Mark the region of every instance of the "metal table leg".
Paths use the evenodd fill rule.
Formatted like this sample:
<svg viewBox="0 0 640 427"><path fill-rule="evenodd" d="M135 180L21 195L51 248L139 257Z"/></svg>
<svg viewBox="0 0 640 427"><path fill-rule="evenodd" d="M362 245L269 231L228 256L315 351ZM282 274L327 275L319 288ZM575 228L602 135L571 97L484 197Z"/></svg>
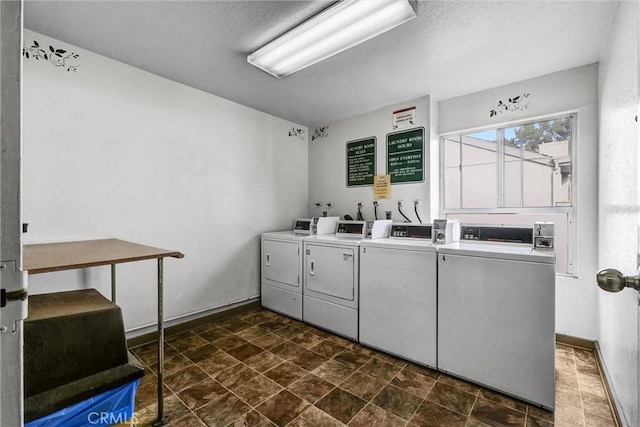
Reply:
<svg viewBox="0 0 640 427"><path fill-rule="evenodd" d="M158 402L157 406L158 416L157 420L152 425L153 427L160 426L167 424L169 420L168 416L164 417L163 398L163 382L164 360L164 338L163 315L163 258L158 258L158 290L157 288L158 302L158 380L157 390Z"/></svg>
<svg viewBox="0 0 640 427"><path fill-rule="evenodd" d="M111 299L113 303L116 303L116 266L115 264L111 264Z"/></svg>

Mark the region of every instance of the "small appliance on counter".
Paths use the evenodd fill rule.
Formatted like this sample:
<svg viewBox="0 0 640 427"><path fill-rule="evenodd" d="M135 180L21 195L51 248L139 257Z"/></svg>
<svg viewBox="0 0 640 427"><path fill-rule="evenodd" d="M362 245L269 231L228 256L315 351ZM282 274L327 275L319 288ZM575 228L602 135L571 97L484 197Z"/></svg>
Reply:
<svg viewBox="0 0 640 427"><path fill-rule="evenodd" d="M460 240L460 224L457 220L437 219L433 219L433 243L438 244L446 244L456 242Z"/></svg>

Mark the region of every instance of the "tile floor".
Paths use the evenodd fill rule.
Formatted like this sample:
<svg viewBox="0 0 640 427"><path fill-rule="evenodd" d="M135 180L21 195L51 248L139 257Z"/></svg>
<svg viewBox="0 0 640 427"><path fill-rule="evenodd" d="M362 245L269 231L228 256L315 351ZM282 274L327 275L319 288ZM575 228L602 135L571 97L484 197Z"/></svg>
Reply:
<svg viewBox="0 0 640 427"><path fill-rule="evenodd" d="M171 417L170 427L213 426L344 426L364 427L383 426L463 426L468 427L491 426L616 426L592 352L558 344L556 354L556 409L555 414L486 389L378 352L267 310L258 309L167 338L165 346L165 414ZM147 426L156 419L156 346L150 343L132 350L146 364L147 372L137 392L134 425Z"/></svg>

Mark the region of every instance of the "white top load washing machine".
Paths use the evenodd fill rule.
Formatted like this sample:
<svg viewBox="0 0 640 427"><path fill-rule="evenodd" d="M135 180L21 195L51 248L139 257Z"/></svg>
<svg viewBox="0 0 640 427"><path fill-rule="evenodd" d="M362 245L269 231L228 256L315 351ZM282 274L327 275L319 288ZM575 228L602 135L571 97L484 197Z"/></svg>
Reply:
<svg viewBox="0 0 640 427"><path fill-rule="evenodd" d="M414 362L434 368L437 368L437 259L436 248L432 241L432 224L392 224L389 238L361 242L360 267L360 309L359 334L361 343Z"/></svg>
<svg viewBox="0 0 640 427"><path fill-rule="evenodd" d="M271 232L263 233L261 237L261 305L266 308L302 321L302 283L303 267L302 240L314 233L334 233L339 217L324 217L309 219L296 219L293 229L289 231Z"/></svg>
<svg viewBox="0 0 640 427"><path fill-rule="evenodd" d="M335 235L321 235L310 237L303 242L305 260L303 306L303 320L306 322L353 340L358 340L359 275L360 242L370 233L372 239L386 237L391 221L383 220L374 222L369 232L366 221L340 221L337 226Z"/></svg>
<svg viewBox="0 0 640 427"><path fill-rule="evenodd" d="M462 225L460 242L438 248L438 369L551 410L554 406L555 353L555 255L553 251L538 251L533 249L532 227L511 227Z"/></svg>

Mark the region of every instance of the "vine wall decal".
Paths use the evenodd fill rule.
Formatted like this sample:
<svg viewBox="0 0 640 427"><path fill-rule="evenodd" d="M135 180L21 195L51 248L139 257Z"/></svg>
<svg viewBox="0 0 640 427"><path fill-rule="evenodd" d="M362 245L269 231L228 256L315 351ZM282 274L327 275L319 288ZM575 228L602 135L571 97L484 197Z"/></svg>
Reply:
<svg viewBox="0 0 640 427"><path fill-rule="evenodd" d="M62 49L56 49L50 45L47 50L41 47L38 41L34 40L31 46L23 45L23 55L27 60L32 58L38 60L42 59L49 62L56 67L61 67L68 72L71 71L76 72L79 65L76 60L80 57L78 54Z"/></svg>
<svg viewBox="0 0 640 427"><path fill-rule="evenodd" d="M519 111L528 109L529 104L528 99L530 95L529 93L526 93L512 98L508 98L506 102L499 100L494 109L490 109L490 117L493 117L508 111Z"/></svg>
<svg viewBox="0 0 640 427"><path fill-rule="evenodd" d="M323 126L325 127L317 128L315 129L311 139L313 141L320 138L324 138L328 137L329 133L328 132L329 126Z"/></svg>
<svg viewBox="0 0 640 427"><path fill-rule="evenodd" d="M289 130L288 135L290 137L296 137L300 139L300 140L304 140L305 139L306 131L302 129L293 127Z"/></svg>

